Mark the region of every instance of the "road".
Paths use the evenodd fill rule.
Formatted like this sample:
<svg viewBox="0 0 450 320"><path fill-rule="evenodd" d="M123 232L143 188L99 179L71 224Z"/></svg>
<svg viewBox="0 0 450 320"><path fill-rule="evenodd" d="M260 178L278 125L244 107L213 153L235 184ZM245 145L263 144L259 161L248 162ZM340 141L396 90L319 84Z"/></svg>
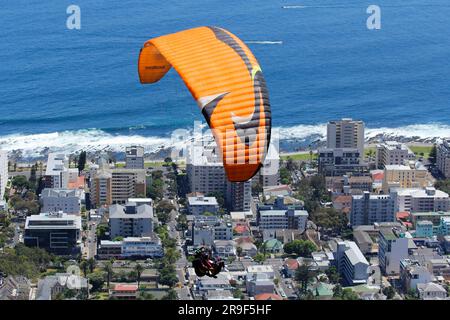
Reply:
<svg viewBox="0 0 450 320"><path fill-rule="evenodd" d="M88 223L88 227L86 245L86 253L87 259L94 258L95 258L97 251L97 242L96 233L97 223L93 221L89 221Z"/></svg>
<svg viewBox="0 0 450 320"><path fill-rule="evenodd" d="M281 259L276 259L269 258L271 259L267 259L264 263L266 265L272 265L275 274L275 278L278 279L278 286L277 290L279 293L279 295L283 296L283 292L286 297L296 297L296 291L294 288L294 284L292 283L292 279L284 278L282 276L280 271L281 271L284 261Z"/></svg>

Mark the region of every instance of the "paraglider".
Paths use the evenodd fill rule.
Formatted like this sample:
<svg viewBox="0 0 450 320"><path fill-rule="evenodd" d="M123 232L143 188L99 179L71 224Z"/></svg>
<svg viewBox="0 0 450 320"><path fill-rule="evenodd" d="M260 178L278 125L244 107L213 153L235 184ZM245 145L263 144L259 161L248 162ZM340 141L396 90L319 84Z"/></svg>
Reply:
<svg viewBox="0 0 450 320"><path fill-rule="evenodd" d="M140 52L138 66L139 75L141 83L154 83L158 81L173 67L178 72L197 103L203 115L213 134L223 160L224 167L228 180L232 182L241 182L249 180L258 172L266 156L270 141L271 127L271 113L268 93L262 71L256 59L248 47L237 37L225 29L214 27L199 27L151 39L146 42Z"/></svg>
<svg viewBox="0 0 450 320"><path fill-rule="evenodd" d="M194 269L197 276L201 277L206 275L210 277L217 278L217 274L221 272L225 267L225 263L219 258L213 258L210 250L204 247L201 247L195 252L194 259L192 264Z"/></svg>

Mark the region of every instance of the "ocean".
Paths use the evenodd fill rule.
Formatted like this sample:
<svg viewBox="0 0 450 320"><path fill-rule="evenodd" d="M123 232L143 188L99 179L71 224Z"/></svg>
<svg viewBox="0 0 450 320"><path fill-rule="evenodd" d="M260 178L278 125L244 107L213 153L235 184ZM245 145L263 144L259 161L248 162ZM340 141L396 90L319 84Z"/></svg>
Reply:
<svg viewBox="0 0 450 320"><path fill-rule="evenodd" d="M79 150L123 150L124 146L133 143L144 145L148 151L169 145L171 132L177 128L192 129L194 122L204 120L194 100L174 70L156 84L143 86L138 82L137 59L142 43L153 37L203 25L215 25L229 30L246 42L260 63L269 89L274 127L280 129L282 139L307 143L313 139L323 139L328 120L346 117L361 119L366 123L368 138L380 134L426 138L450 136L450 38L448 33L450 22L450 3L446 0L381 0L373 1L351 0L292 0L288 1L188 0L149 1L135 0L108 1L103 0L40 1L36 0L1 1L0 8L0 149L21 151L24 156L37 156L49 150L73 152ZM367 7L376 3L381 9L381 30L370 30L366 27ZM66 29L67 7L72 4L79 5L81 12L81 30Z"/></svg>

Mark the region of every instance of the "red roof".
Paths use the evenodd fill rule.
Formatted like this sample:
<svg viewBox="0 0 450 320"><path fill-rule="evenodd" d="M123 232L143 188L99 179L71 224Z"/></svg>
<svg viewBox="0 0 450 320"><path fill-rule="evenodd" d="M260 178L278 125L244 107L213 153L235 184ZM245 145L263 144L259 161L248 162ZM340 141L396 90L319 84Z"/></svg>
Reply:
<svg viewBox="0 0 450 320"><path fill-rule="evenodd" d="M255 300L284 300L279 295L270 293L262 293L264 294L259 294L255 296Z"/></svg>
<svg viewBox="0 0 450 320"><path fill-rule="evenodd" d="M334 202L343 203L350 203L352 200L352 196L347 196L341 195L335 198Z"/></svg>
<svg viewBox="0 0 450 320"><path fill-rule="evenodd" d="M134 284L116 284L114 288L115 291L136 291L138 290L138 286Z"/></svg>
<svg viewBox="0 0 450 320"><path fill-rule="evenodd" d="M249 231L248 227L244 225L239 225L235 227L234 230L237 233L245 233Z"/></svg>
<svg viewBox="0 0 450 320"><path fill-rule="evenodd" d="M82 175L78 177L76 182L69 182L68 185L68 189L84 189L85 185L85 177Z"/></svg>
<svg viewBox="0 0 450 320"><path fill-rule="evenodd" d="M396 215L397 219L405 220L409 218L410 214L409 212L398 212Z"/></svg>
<svg viewBox="0 0 450 320"><path fill-rule="evenodd" d="M292 270L296 270L299 266L299 264L297 260L295 259L289 259L289 258L285 260L285 265L286 265L288 269Z"/></svg>
<svg viewBox="0 0 450 320"><path fill-rule="evenodd" d="M375 181L379 181L383 180L384 176L384 172L376 172L378 173L373 173L372 175L372 179Z"/></svg>

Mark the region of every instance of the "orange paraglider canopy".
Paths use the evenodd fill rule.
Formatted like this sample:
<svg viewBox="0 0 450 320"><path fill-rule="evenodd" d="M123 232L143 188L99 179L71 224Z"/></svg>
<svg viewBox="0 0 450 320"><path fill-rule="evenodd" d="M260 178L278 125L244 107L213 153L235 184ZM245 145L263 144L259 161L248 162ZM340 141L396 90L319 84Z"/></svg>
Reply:
<svg viewBox="0 0 450 320"><path fill-rule="evenodd" d="M158 81L173 67L178 72L196 101L213 133L217 144L222 155L225 171L229 180L233 182L247 181L257 173L263 162L267 152L270 141L271 125L271 115L269 99L265 81L259 64L247 46L236 36L224 29L216 27L200 27L151 39L144 44L139 57L138 68L141 83L153 83Z"/></svg>

